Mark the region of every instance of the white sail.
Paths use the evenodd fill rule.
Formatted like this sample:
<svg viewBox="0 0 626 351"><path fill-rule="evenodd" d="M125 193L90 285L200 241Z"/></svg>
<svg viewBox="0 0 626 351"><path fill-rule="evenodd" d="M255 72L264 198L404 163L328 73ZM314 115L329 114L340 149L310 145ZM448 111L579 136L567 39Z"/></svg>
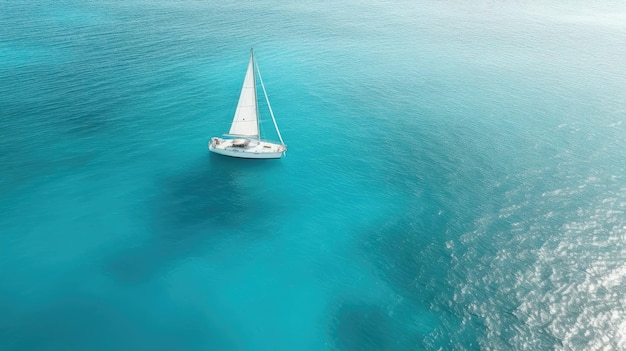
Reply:
<svg viewBox="0 0 626 351"><path fill-rule="evenodd" d="M258 115L256 88L254 69L253 55L251 55L244 81L237 106L234 118L230 129L229 134L233 135L259 138Z"/></svg>

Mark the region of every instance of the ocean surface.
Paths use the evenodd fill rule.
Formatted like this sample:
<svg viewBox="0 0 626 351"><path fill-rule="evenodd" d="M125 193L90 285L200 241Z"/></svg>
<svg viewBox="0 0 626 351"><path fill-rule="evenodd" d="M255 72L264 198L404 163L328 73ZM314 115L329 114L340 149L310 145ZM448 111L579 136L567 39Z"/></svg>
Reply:
<svg viewBox="0 0 626 351"><path fill-rule="evenodd" d="M0 2L0 350L313 350L626 350L626 4L622 1L403 1L373 2L340 0L308 2L282 1L17 0ZM228 131L252 46L277 120L289 149L284 159L267 161L233 159L208 153L207 141ZM264 103L262 129L269 140L277 139Z"/></svg>

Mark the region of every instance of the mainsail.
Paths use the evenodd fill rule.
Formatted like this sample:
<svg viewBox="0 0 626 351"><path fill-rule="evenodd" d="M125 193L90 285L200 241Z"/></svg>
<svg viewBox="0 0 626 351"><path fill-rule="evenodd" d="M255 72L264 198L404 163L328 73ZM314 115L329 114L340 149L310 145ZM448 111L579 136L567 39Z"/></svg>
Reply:
<svg viewBox="0 0 626 351"><path fill-rule="evenodd" d="M237 106L234 118L230 129L229 134L233 135L259 138L258 113L256 86L253 57L252 53L250 59Z"/></svg>

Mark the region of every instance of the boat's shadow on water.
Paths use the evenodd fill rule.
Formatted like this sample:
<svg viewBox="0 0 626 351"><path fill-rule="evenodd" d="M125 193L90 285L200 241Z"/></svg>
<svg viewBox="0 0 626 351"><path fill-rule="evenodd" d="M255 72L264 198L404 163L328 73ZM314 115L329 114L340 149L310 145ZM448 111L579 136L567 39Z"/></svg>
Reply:
<svg viewBox="0 0 626 351"><path fill-rule="evenodd" d="M275 218L284 206L272 194L271 189L254 189L264 182L259 178L266 172L280 172L280 161L247 160L231 158L210 154L182 172L166 177L160 181L160 191L150 199L150 236L140 245L118 252L108 259L106 265L107 274L122 282L129 283L146 281L161 273L167 272L170 265L179 260L198 255L204 255L217 245L228 240L235 240L241 245L266 238L270 235L267 218Z"/></svg>

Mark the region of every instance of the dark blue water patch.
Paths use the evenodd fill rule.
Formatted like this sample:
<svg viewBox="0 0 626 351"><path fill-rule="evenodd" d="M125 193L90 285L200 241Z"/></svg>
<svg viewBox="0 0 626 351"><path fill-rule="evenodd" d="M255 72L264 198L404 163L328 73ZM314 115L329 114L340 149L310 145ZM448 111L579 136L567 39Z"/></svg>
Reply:
<svg viewBox="0 0 626 351"><path fill-rule="evenodd" d="M47 127L48 132L58 131L68 133L58 137L95 136L118 131L120 124L134 126L155 113L136 113L136 106L144 103L161 92L188 80L183 66L190 58L182 48L177 47L175 37L166 50L158 50L163 44L163 37L143 32L142 21L132 17L137 14L116 8L106 21L96 21L93 26L58 24L54 22L36 23L16 31L14 36L20 37L21 32L38 34L33 37L22 38L23 42L11 40L7 45L9 68L0 67L0 77L3 83L0 87L0 112L5 116L19 117L20 123L31 123L31 120L41 119L40 127ZM123 13L129 20L125 21L114 15L117 10ZM67 12L75 11L81 14L79 9L66 9ZM159 29L161 24L148 21ZM57 8L52 13L66 12Z"/></svg>
<svg viewBox="0 0 626 351"><path fill-rule="evenodd" d="M442 291L441 287L445 285L445 274L450 266L449 256L445 249L445 226L439 226L435 223L429 223L422 214L421 222L405 217L391 219L364 236L363 249L370 260L382 277L390 283L393 287L402 291L404 296L425 308L440 295Z"/></svg>
<svg viewBox="0 0 626 351"><path fill-rule="evenodd" d="M18 122L22 125L13 128L31 127L29 131L47 129L48 135L58 138L95 135L99 133L114 132L119 128L118 124L123 112L129 108L131 102L126 95L133 92L119 90L111 93L109 86L100 84L102 82L112 83L110 77L90 68L79 68L68 65L61 67L41 67L15 72L3 79L10 86L9 91L12 100L0 101L0 105L5 115L19 117L16 121L3 121L8 124ZM21 79L27 77L38 76L37 80ZM19 133L13 133L17 135L24 135Z"/></svg>
<svg viewBox="0 0 626 351"><path fill-rule="evenodd" d="M0 138L0 164L4 167L2 177L0 177L0 194L7 195L1 205L13 206L9 200L13 196L20 196L21 192L29 192L40 189L47 184L66 178L87 179L97 174L110 173L110 167L104 168L98 168L98 160L102 159L103 151L111 148L111 143L106 141L73 139L60 137L54 130L49 134L44 132L45 128L29 125L25 119L25 125L20 126L16 124L8 127L9 131L4 138Z"/></svg>
<svg viewBox="0 0 626 351"><path fill-rule="evenodd" d="M427 350L448 349L460 344L465 349L479 349L479 341L488 331L484 323L484 316L468 317L469 310L463 301L455 301L455 292L467 285L459 271L466 269L457 267L452 254L463 255L463 247L453 252L447 247L449 241L457 240L470 226L466 223L471 221L482 213L479 206L472 208L466 203L481 195L472 191L465 194L466 198L457 203L448 201L447 192L440 190L434 181L428 186L422 184L419 178L405 179L397 184L406 193L419 195L405 201L404 212L398 215L385 218L374 226L367 228L357 236L360 240L360 249L364 257L380 278L389 284L390 288L403 298L402 310L407 311L404 319L413 320L421 315L433 315L420 330L421 336L415 336L415 330L410 330L400 323L394 325L389 332L399 335L414 335L416 340L406 342ZM444 179L452 175L439 168L440 174L444 175ZM485 248L496 252L497 248ZM427 173L421 177L434 176ZM415 188L421 188L418 193Z"/></svg>
<svg viewBox="0 0 626 351"><path fill-rule="evenodd" d="M225 350L237 349L237 342L221 331L217 320L212 321L192 310L178 308L174 314L165 314L159 308L151 310L126 300L73 292L69 289L50 301L49 304L31 313L24 314L18 317L10 316L10 325L3 329L3 337L0 341L0 348L8 350L96 350L129 349L171 350L175 349L196 350L204 350L208 349ZM0 321L7 323L6 316L2 315Z"/></svg>
<svg viewBox="0 0 626 351"><path fill-rule="evenodd" d="M456 286L450 284L449 275L453 268L450 253L446 250L445 243L449 218L440 214L426 211L407 211L402 217L390 218L362 234L362 251L369 264L374 267L376 274L384 281L402 298L402 310L407 311L406 320L420 319L433 314L436 318L427 318L426 324L420 328L422 334L417 345L429 350L448 347L459 342L469 349L477 343L476 335L480 335L483 330L480 325L466 326L468 340L464 340L458 335L463 318L462 306L459 312L454 306L453 298ZM396 323L390 332L399 335L414 335L415 331L409 329L401 323ZM452 335L449 330L456 330Z"/></svg>
<svg viewBox="0 0 626 351"><path fill-rule="evenodd" d="M116 282L126 284L133 284L146 283L156 276L163 272L178 259L182 257L188 257L191 253L188 251L198 247L192 244L188 246L177 245L170 242L153 242L151 241L136 247L120 250L105 257L104 264L104 274L113 278Z"/></svg>
<svg viewBox="0 0 626 351"><path fill-rule="evenodd" d="M389 332L390 322L385 310L382 306L368 304L350 303L344 303L334 313L330 330L332 336L337 350L346 351L366 351L391 350L390 346L394 342L390 338L392 334Z"/></svg>

